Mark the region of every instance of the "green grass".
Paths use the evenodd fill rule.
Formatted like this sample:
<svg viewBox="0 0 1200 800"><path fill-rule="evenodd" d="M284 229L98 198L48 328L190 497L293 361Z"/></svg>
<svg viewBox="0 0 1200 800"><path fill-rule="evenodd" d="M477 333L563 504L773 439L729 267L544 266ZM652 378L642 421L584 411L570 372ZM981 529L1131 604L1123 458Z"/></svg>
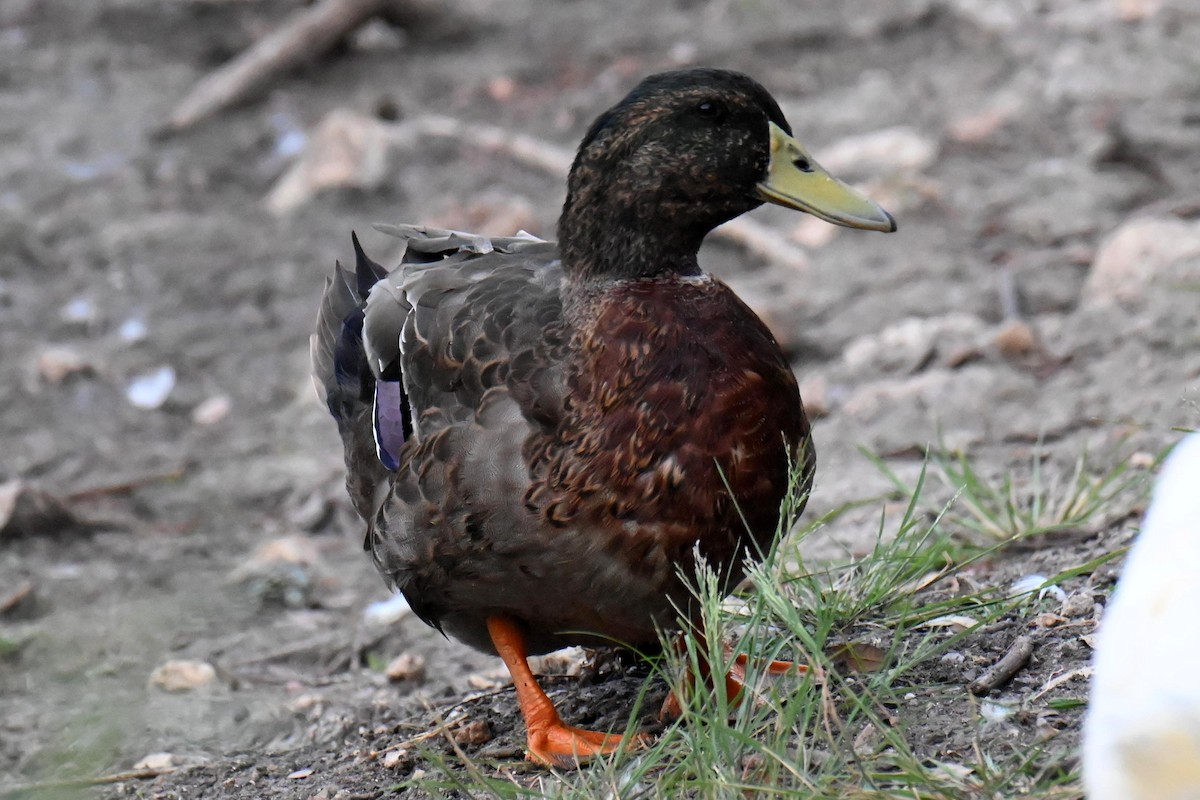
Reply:
<svg viewBox="0 0 1200 800"><path fill-rule="evenodd" d="M982 724L977 701L964 711L958 725L977 732L967 754L942 762L909 743L912 720L904 711L910 698L948 698L965 705L963 683L930 682L927 667L997 620L1017 620L1017 628L1046 609L1034 594L1011 598L1003 586L964 591L957 580L982 561L994 559L1014 539L1126 514L1139 477L1124 465L1092 477L1082 459L1066 482L1047 480L1038 461L1028 490L1018 490L1013 475L989 485L967 459L940 454L930 457L927 470L957 487L954 501L930 514L925 507L926 469L905 493L908 502L894 519L881 512L872 553L846 563L809 565L803 556L803 542L856 504L850 504L794 530L798 496L786 501L780 530L789 532L761 562L751 566L742 591L726 599L713 572L701 569L693 588L706 638L685 637L686 648L665 647L655 669L684 700L682 717L647 748L598 759L577 772L517 770L428 753L423 774L396 787L427 792L430 796L595 798L833 798L949 800L1022 796L1044 800L1079 797L1077 781L1062 750L980 740ZM754 697L731 709L722 684L687 692L682 676L705 659L719 675L740 654L748 654L748 682ZM804 676L764 676L756 672L773 658L809 664ZM1116 553L1065 569L1046 582L1060 583L1091 571ZM1081 689L1078 697L1049 700L1044 707L1067 713L1085 703Z"/></svg>
<svg viewBox="0 0 1200 800"><path fill-rule="evenodd" d="M1145 501L1149 485L1147 469L1135 467L1130 457L1119 458L1115 465L1101 472L1092 470L1087 454L1080 456L1069 474L1065 475L1048 470L1038 447L1034 449L1029 471L1005 474L998 479L989 479L966 454L942 446L929 452L929 459L942 483L956 495L947 512L950 529L967 542L980 545L1010 542L1050 533L1076 531L1094 532L1127 515ZM920 495L919 488L908 486L877 457L867 454L902 493L909 496ZM1161 455L1153 462L1154 467L1161 461Z"/></svg>

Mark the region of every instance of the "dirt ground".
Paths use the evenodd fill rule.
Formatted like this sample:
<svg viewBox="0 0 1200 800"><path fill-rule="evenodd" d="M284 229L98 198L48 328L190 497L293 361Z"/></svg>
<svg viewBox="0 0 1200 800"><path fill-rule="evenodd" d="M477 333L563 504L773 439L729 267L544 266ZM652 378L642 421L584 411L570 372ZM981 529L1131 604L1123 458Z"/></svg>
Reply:
<svg viewBox="0 0 1200 800"><path fill-rule="evenodd" d="M386 599L342 490L341 446L308 378L308 337L321 287L335 259L351 259L350 230L385 264L395 249L370 223L417 221L508 235L519 227L550 237L563 194L563 177L496 152L433 138L389 149L383 179L317 194L283 215L268 211L264 200L330 111L403 121L434 112L572 147L594 117L646 73L686 63L725 66L751 73L774 92L795 128L829 169L866 186L900 221L894 236L837 231L770 208L753 215L804 250L808 265L769 263L724 240L707 244L701 259L763 314L790 352L812 410L821 465L809 514L884 491L887 482L857 450L866 447L911 479L929 442L967 450L986 473L1028 475L1036 451L1050 474L1067 475L1083 452L1101 469L1132 453L1155 454L1200 418L1200 9L1190 0L1016 0L561 2L471 0L459 15L402 31L376 23L232 109L177 136L154 136L174 105L210 70L266 34L303 4L294 0L0 0L0 480L45 489L95 526L0 536L0 791L44 780L122 772L154 752L192 769L87 790L88 796L348 798L378 796L420 766L377 754L463 708L491 729L462 744L469 753L520 763L520 726L493 659L446 641L410 615L390 625L366 621L369 605ZM969 670L944 660L928 674L927 726L913 730L917 748L946 761L970 747ZM1126 541L1135 521L1126 517L1089 536L1012 553L975 577L997 583L1074 566ZM581 725L622 725L643 672L550 681L565 716ZM1087 663L1086 624L1042 646L1018 685L1028 691ZM814 546L815 555L865 551L876 531L878 506L842 517ZM165 692L154 670L172 659L213 665L192 691ZM1004 629L970 641L965 664L991 663L1012 638ZM1047 734L1036 713L997 723L1016 745ZM1066 584L1069 593L1103 601L1114 566ZM424 673L390 683L380 667L403 653L424 658ZM1051 726L1066 760L1078 739L1078 712L1064 711ZM1075 698L1086 691L1077 681L1057 690Z"/></svg>

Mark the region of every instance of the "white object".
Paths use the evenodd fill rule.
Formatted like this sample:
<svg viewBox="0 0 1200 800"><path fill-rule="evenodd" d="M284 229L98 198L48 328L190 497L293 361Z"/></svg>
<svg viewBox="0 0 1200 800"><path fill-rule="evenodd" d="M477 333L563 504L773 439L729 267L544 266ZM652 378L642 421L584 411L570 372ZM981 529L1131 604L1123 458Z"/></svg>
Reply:
<svg viewBox="0 0 1200 800"><path fill-rule="evenodd" d="M395 624L410 614L412 610L403 594L397 592L388 599L371 603L364 609L363 618L368 625L384 626Z"/></svg>
<svg viewBox="0 0 1200 800"><path fill-rule="evenodd" d="M1015 598L1024 595L1030 595L1036 592L1039 601L1048 595L1060 602L1065 601L1067 597L1066 592L1060 587L1056 585L1046 585L1050 579L1046 575L1036 574L1030 574L1022 577L1013 583L1009 590L1009 598Z"/></svg>
<svg viewBox="0 0 1200 800"><path fill-rule="evenodd" d="M1188 436L1173 449L1158 480L1142 529L1129 555L1111 603L1103 618L1097 640L1091 698L1084 729L1083 772L1089 800L1195 800L1200 798L1200 656L1200 433Z"/></svg>
<svg viewBox="0 0 1200 800"><path fill-rule="evenodd" d="M164 404L175 386L176 376L174 369L169 366L162 366L155 370L135 377L128 386L126 396L129 402L134 406L141 409L157 409Z"/></svg>
<svg viewBox="0 0 1200 800"><path fill-rule="evenodd" d="M128 343L140 341L146 338L148 334L148 327L145 321L139 317L131 317L123 322L118 330L118 335L121 340Z"/></svg>

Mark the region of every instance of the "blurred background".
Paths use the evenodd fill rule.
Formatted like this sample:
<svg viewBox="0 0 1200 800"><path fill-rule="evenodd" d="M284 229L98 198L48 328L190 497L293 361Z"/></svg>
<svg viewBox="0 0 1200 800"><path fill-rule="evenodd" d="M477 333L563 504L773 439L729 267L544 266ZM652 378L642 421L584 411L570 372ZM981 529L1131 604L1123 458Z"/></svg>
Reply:
<svg viewBox="0 0 1200 800"><path fill-rule="evenodd" d="M915 476L929 444L971 453L986 472L1028 467L1034 453L1065 474L1085 450L1104 466L1131 452L1154 453L1200 420L1200 8L1191 0L677 0L673 2L270 0L0 0L0 772L13 782L126 768L161 750L180 763L241 750L289 752L418 691L433 697L494 685L496 662L444 641L385 600L343 493L340 443L308 380L308 338L322 286L336 259L352 261L351 230L384 265L396 260L396 241L371 230L372 222L417 222L496 235L526 231L552 239L568 160L589 122L649 72L700 64L744 70L773 92L800 137L831 172L864 188L900 221L896 235L861 234L771 208L711 238L701 264L730 283L768 322L793 360L812 416L820 465L811 514L881 492L888 483L857 450L878 454L900 475ZM813 548L815 554L866 548L876 532L874 508L843 516Z"/></svg>

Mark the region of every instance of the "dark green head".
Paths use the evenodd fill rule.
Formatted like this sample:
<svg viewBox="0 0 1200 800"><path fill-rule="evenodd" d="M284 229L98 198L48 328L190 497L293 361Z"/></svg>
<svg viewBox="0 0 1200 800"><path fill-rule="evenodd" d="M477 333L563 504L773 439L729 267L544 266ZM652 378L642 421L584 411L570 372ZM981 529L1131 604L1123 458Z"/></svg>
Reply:
<svg viewBox="0 0 1200 800"><path fill-rule="evenodd" d="M696 273L695 255L704 236L713 228L767 201L805 210L841 224L892 230L891 218L874 204L828 177L790 135L792 130L775 100L760 84L743 74L725 70L696 68L651 75L594 122L581 144L568 180L568 194L558 229L567 272L580 278L617 279L675 272ZM788 182L797 176L822 178L842 191L842 196L832 196L827 185L817 188L817 202L804 200L805 186Z"/></svg>

